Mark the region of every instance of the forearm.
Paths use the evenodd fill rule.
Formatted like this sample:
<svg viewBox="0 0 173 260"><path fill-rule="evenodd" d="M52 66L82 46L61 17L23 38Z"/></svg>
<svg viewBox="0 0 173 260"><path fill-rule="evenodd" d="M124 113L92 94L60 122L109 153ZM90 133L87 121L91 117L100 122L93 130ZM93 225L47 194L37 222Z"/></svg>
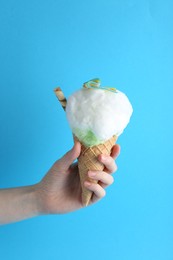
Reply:
<svg viewBox="0 0 173 260"><path fill-rule="evenodd" d="M39 198L36 191L34 184L33 186L20 187L18 188L4 189L0 190L0 224L5 224L7 223L19 221L28 218L32 217L37 216L40 214L39 203Z"/></svg>

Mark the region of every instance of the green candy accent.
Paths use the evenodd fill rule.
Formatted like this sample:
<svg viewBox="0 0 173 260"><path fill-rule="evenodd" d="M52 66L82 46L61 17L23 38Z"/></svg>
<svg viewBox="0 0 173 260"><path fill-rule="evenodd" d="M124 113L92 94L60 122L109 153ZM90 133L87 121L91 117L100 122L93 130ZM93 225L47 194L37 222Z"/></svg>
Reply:
<svg viewBox="0 0 173 260"><path fill-rule="evenodd" d="M101 83L100 79L98 78L94 78L96 79L93 79L84 83L83 86L85 88L99 88Z"/></svg>
<svg viewBox="0 0 173 260"><path fill-rule="evenodd" d="M90 80L84 83L83 86L84 88L93 89L91 88L98 89L99 89L112 92L117 93L117 92L116 88L108 87L102 87L101 84L101 80L99 78L95 78L95 79Z"/></svg>
<svg viewBox="0 0 173 260"><path fill-rule="evenodd" d="M74 128L73 131L73 132L79 140L80 141L86 146L89 147L100 144L101 143L103 143L103 141L97 138L95 134L90 130L89 129L87 130L82 130L78 128Z"/></svg>

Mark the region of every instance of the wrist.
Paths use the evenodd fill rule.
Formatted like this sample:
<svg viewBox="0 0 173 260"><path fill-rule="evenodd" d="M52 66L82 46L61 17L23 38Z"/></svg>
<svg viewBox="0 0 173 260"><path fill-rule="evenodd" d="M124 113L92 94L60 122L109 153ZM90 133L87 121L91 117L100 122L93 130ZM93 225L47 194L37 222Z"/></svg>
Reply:
<svg viewBox="0 0 173 260"><path fill-rule="evenodd" d="M36 184L32 186L31 187L31 198L33 205L33 209L35 213L36 216L37 214L37 216L45 214L43 199L42 193L39 186L39 182L38 184Z"/></svg>
<svg viewBox="0 0 173 260"><path fill-rule="evenodd" d="M50 199L48 193L44 188L41 182L36 184L35 184L33 188L34 192L33 195L35 203L36 214L39 215L43 215L52 214L50 207Z"/></svg>
<svg viewBox="0 0 173 260"><path fill-rule="evenodd" d="M31 213L33 216L37 216L41 215L42 211L41 210L41 205L39 195L37 191L37 185L35 184L36 185L27 186L25 190L26 191L25 196L26 194L26 198L25 201L27 205L28 203L28 207L30 208Z"/></svg>

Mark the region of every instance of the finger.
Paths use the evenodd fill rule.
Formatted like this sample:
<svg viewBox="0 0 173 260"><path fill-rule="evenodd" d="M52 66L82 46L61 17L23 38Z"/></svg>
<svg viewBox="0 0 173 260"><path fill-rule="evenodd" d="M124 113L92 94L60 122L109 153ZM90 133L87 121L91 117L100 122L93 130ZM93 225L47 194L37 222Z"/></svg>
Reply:
<svg viewBox="0 0 173 260"><path fill-rule="evenodd" d="M113 176L103 171L90 171L89 170L88 175L91 179L99 181L103 184L104 184L104 187L110 185L114 182L114 178L112 177Z"/></svg>
<svg viewBox="0 0 173 260"><path fill-rule="evenodd" d="M98 184L94 183L93 183L86 181L85 183L84 181L84 186L89 190L93 192L97 198L98 199L99 199L103 198L106 194L105 190Z"/></svg>
<svg viewBox="0 0 173 260"><path fill-rule="evenodd" d="M69 167L73 162L73 161L79 157L81 150L81 146L79 142L75 142L75 143L72 149L65 154L59 161L60 163L63 167L68 169Z"/></svg>
<svg viewBox="0 0 173 260"><path fill-rule="evenodd" d="M114 160L111 156L107 155L102 155L104 154L100 155L98 159L103 163L106 169L104 170L109 173L113 173L117 170L117 166Z"/></svg>
<svg viewBox="0 0 173 260"><path fill-rule="evenodd" d="M120 146L117 144L115 144L112 148L111 152L111 156L114 160L119 156L120 152Z"/></svg>
<svg viewBox="0 0 173 260"><path fill-rule="evenodd" d="M91 204L94 203L98 202L98 201L102 199L100 198L99 198L93 193L91 200Z"/></svg>

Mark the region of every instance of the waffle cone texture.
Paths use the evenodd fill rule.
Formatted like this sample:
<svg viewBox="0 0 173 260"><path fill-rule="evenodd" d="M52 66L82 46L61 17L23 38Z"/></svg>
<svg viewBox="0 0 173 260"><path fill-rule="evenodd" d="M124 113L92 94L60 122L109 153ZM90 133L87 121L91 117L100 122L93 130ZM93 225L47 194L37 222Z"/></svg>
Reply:
<svg viewBox="0 0 173 260"><path fill-rule="evenodd" d="M89 181L94 183L98 182L88 177L88 172L89 170L96 171L103 171L104 167L102 163L98 161L98 156L101 154L109 155L111 154L111 150L117 138L118 137L114 136L109 139L110 140L105 141L105 143L90 147L87 147L82 144L81 145L81 153L78 159L78 164L80 179L82 190L82 202L85 207L89 204L92 197L93 192L84 187L84 183L85 181ZM77 139L76 136L75 139Z"/></svg>

